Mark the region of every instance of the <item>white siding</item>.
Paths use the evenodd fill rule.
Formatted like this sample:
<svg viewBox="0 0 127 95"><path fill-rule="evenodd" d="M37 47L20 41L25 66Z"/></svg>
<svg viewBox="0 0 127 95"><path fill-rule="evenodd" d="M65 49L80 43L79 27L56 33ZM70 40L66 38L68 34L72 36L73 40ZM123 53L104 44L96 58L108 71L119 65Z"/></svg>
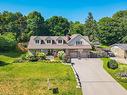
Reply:
<svg viewBox="0 0 127 95"><path fill-rule="evenodd" d="M79 36L76 37L67 44L72 45L76 45L76 41L82 41L82 45L90 45L83 37Z"/></svg>

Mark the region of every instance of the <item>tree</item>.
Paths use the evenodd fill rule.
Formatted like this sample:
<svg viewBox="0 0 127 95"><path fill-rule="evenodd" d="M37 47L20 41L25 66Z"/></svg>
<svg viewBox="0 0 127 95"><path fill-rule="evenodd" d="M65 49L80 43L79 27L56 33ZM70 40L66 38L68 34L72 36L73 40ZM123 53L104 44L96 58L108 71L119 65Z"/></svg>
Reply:
<svg viewBox="0 0 127 95"><path fill-rule="evenodd" d="M6 11L4 11L4 12L0 14L0 25L1 23L0 28L0 33L3 34L7 32L12 32L16 34L16 36L17 40L18 40L21 34L21 32L24 32L26 28L26 18L19 12L14 13Z"/></svg>
<svg viewBox="0 0 127 95"><path fill-rule="evenodd" d="M117 43L121 43L125 42L124 43L126 42L127 30L127 11L120 11L116 13L110 18L109 17L105 17L99 20L98 24L99 28L98 37L101 43L104 44L109 45Z"/></svg>
<svg viewBox="0 0 127 95"><path fill-rule="evenodd" d="M83 36L84 30L84 25L79 22L75 22L75 23L72 22L70 26L70 33L68 33L72 35L73 34L82 34Z"/></svg>
<svg viewBox="0 0 127 95"><path fill-rule="evenodd" d="M58 36L63 35L67 35L69 31L70 25L70 24L67 19L60 16L54 16L46 20L46 23L48 27L51 34L52 35L57 35Z"/></svg>
<svg viewBox="0 0 127 95"><path fill-rule="evenodd" d="M45 35L46 30L45 32L44 16L43 18L41 14L42 13L36 12L38 11L34 11L30 13L29 13L27 17L27 27L30 33L30 37L32 35L40 36L38 35Z"/></svg>
<svg viewBox="0 0 127 95"><path fill-rule="evenodd" d="M119 21L115 19L107 17L103 17L105 18L100 19L98 23L99 24L99 28L98 37L101 42L102 43L107 45L116 44L114 43L119 43L123 37L124 33L123 29Z"/></svg>
<svg viewBox="0 0 127 95"><path fill-rule="evenodd" d="M13 49L14 50L16 46L16 38L14 34L12 33L6 33L2 35L0 35L0 51L4 51L7 50L5 51Z"/></svg>
<svg viewBox="0 0 127 95"><path fill-rule="evenodd" d="M90 13L89 11L88 16L85 22L84 33L84 35L87 35L91 41L95 40L96 39L95 36L96 38L96 33L98 30L96 21L95 21L91 12Z"/></svg>

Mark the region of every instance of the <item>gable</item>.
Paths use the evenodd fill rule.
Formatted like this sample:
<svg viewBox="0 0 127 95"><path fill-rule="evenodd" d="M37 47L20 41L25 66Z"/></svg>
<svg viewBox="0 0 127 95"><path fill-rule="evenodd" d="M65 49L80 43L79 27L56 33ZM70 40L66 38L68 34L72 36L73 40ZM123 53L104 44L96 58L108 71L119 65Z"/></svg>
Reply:
<svg viewBox="0 0 127 95"><path fill-rule="evenodd" d="M49 36L44 40L51 40L53 39Z"/></svg>
<svg viewBox="0 0 127 95"><path fill-rule="evenodd" d="M64 40L61 36L57 38L56 41L60 40Z"/></svg>
<svg viewBox="0 0 127 95"><path fill-rule="evenodd" d="M78 41L82 41L82 45L90 45L90 43L85 39L84 38L82 35L77 35L75 38L71 39L68 43L68 45L76 45L77 40Z"/></svg>
<svg viewBox="0 0 127 95"><path fill-rule="evenodd" d="M37 36L33 39L36 40L40 40L42 39L38 36Z"/></svg>

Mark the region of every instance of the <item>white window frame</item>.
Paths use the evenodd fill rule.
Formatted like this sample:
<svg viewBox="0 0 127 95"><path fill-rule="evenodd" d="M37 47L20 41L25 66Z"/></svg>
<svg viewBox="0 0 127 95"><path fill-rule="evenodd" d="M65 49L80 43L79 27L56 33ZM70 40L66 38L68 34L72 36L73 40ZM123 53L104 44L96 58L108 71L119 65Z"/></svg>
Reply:
<svg viewBox="0 0 127 95"><path fill-rule="evenodd" d="M51 40L47 40L47 45L48 44L52 44L51 43ZM49 41L50 41L49 43L48 41Z"/></svg>
<svg viewBox="0 0 127 95"><path fill-rule="evenodd" d="M76 41L76 45L82 45L82 41Z"/></svg>
<svg viewBox="0 0 127 95"><path fill-rule="evenodd" d="M58 44L63 44L63 40L58 40ZM59 42L60 41L62 42Z"/></svg>
<svg viewBox="0 0 127 95"><path fill-rule="evenodd" d="M35 43L38 44L39 44L39 40L35 40Z"/></svg>

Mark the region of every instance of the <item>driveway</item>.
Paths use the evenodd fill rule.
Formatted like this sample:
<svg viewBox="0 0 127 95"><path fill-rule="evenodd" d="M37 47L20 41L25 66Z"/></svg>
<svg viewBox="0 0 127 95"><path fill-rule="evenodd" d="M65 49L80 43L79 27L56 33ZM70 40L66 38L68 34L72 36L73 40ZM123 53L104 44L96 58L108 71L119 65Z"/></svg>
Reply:
<svg viewBox="0 0 127 95"><path fill-rule="evenodd" d="M74 67L77 72L79 75L81 81L82 87L83 95L127 95L127 91L112 78L108 73L104 70L102 65L103 65L101 60L99 59L82 59L80 60L76 59L72 59L72 62L75 63Z"/></svg>

